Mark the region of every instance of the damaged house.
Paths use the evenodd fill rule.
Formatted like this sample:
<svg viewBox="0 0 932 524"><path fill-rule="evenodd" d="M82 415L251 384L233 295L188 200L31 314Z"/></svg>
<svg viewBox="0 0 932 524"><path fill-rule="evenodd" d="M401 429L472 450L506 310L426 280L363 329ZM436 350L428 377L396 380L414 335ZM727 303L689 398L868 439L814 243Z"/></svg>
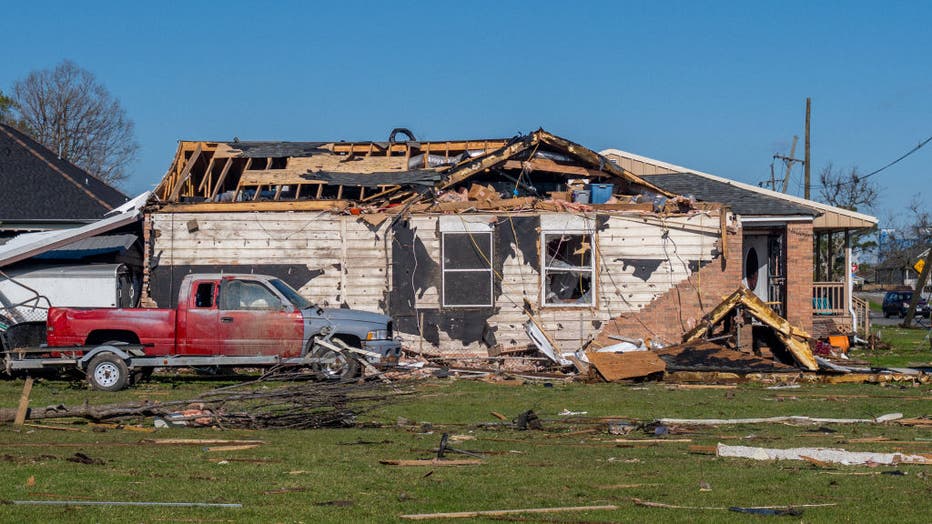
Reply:
<svg viewBox="0 0 932 524"><path fill-rule="evenodd" d="M192 272L251 272L276 275L317 304L382 312L395 318L394 332L410 348L420 352L485 356L534 348L525 325L531 317L562 349L611 344L619 334L673 344L743 280L742 221L724 204L691 199L582 146L542 130L509 139L420 142L408 130L395 130L386 142L317 142L181 141L170 168L144 213L145 269L143 290L147 304L170 307L182 277ZM808 302L811 292L811 261L809 275L786 272L785 303ZM812 257L811 237L806 253L789 252L788 259Z"/></svg>

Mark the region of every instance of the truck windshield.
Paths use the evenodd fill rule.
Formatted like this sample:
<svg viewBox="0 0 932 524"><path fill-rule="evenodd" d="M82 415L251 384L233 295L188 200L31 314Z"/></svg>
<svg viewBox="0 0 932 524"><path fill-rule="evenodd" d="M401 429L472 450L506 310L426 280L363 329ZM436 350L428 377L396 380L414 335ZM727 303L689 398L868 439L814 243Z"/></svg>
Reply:
<svg viewBox="0 0 932 524"><path fill-rule="evenodd" d="M286 283L277 279L272 279L271 284L289 300L293 305L302 310L313 307L313 304L299 294L299 293Z"/></svg>

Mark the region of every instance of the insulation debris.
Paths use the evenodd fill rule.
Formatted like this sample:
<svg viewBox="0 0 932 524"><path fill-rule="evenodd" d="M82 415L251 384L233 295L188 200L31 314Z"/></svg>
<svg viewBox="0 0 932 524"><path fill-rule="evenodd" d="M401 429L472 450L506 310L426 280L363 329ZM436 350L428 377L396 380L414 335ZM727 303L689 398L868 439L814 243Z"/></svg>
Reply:
<svg viewBox="0 0 932 524"><path fill-rule="evenodd" d="M722 457L746 458L756 460L795 460L814 461L846 465L886 465L913 464L928 465L932 464L932 455L926 454L918 454L867 452L856 452L835 448L800 448L778 449L743 446L731 446L718 443L715 455Z"/></svg>

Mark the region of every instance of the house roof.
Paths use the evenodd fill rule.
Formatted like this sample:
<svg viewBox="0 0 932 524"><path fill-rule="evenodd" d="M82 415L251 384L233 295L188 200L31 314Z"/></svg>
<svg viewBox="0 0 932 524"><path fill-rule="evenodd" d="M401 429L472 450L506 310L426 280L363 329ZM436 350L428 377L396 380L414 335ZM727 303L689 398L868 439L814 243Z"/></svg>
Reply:
<svg viewBox="0 0 932 524"><path fill-rule="evenodd" d="M748 194L752 193L785 202L786 206L802 206L815 211L817 215L813 222L814 229L855 229L872 227L878 223L878 219L873 216L770 190L654 159L616 149L605 149L601 154L647 178L646 174L692 174L707 180L729 185L733 190L742 190ZM731 205L728 201L719 203ZM655 177L650 180L660 180Z"/></svg>
<svg viewBox="0 0 932 524"><path fill-rule="evenodd" d="M768 195L746 190L731 183L712 179L693 173L672 173L666 174L641 175L648 181L671 192L683 195L692 195L700 201L726 203L734 212L744 216L815 216L819 213L812 208L796 204Z"/></svg>
<svg viewBox="0 0 932 524"><path fill-rule="evenodd" d="M58 156L25 134L9 126L0 124L0 184L4 189L0 194L0 222L61 221L83 221L99 219L109 210L122 204L128 200L126 195Z"/></svg>
<svg viewBox="0 0 932 524"><path fill-rule="evenodd" d="M530 208L549 200L567 201L568 191L587 183L610 185L618 199L598 204L650 208L650 204L633 198L648 195L677 196L583 146L540 129L508 139L479 139L424 142L317 142L181 141L170 168L154 192L163 210L180 211L286 210L324 210L373 213L391 210L419 212ZM673 198L672 212L677 212L686 200ZM483 200L482 207L474 205L476 200ZM475 195L472 186L482 186Z"/></svg>

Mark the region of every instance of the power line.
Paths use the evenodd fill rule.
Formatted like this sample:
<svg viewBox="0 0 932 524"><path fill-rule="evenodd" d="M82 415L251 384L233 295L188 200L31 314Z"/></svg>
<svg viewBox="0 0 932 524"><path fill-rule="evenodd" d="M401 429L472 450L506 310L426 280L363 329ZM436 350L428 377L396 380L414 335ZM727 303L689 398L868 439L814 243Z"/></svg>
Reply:
<svg viewBox="0 0 932 524"><path fill-rule="evenodd" d="M904 159L912 154L917 151L932 140L932 136L931 136L920 143L909 151L895 160L880 168L862 177L860 177L862 180L872 176L888 168Z"/></svg>

